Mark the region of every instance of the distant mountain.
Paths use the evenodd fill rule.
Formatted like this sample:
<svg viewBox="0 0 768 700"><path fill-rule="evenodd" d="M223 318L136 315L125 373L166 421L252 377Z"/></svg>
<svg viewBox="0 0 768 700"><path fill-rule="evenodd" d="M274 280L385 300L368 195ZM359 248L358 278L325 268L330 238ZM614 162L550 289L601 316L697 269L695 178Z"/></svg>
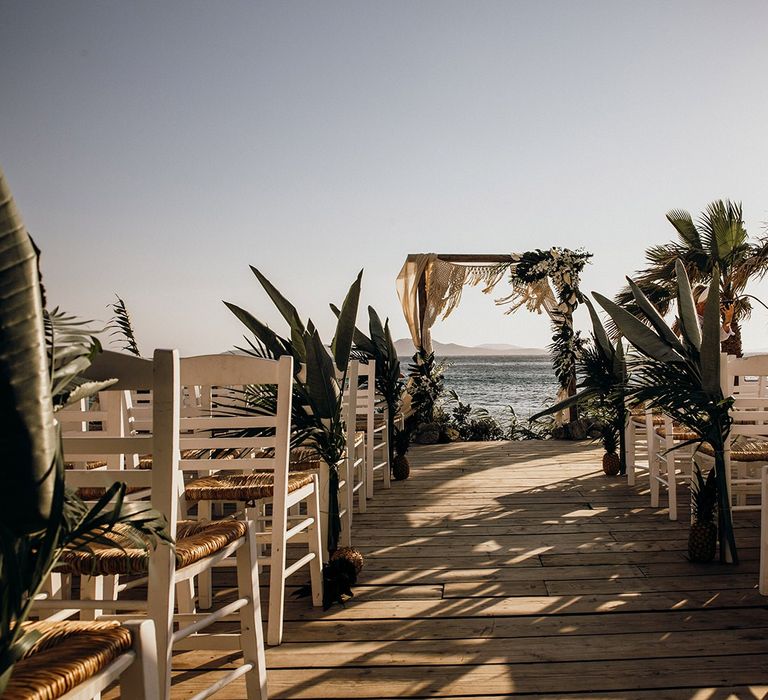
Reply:
<svg viewBox="0 0 768 700"><path fill-rule="evenodd" d="M507 344L484 344L477 346L464 346L453 343L443 343L433 340L433 346L437 357L478 356L548 355L548 351L541 348L528 348ZM400 339L394 342L399 356L411 356L414 352L413 344L411 339Z"/></svg>

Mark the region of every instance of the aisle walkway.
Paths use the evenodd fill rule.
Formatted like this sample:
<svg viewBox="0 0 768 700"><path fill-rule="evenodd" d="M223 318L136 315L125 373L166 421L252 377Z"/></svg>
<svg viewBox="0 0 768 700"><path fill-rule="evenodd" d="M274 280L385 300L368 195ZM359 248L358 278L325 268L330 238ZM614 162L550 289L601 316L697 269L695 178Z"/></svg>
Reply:
<svg viewBox="0 0 768 700"><path fill-rule="evenodd" d="M676 524L647 507L646 484L630 490L621 479L607 479L599 470L600 451L586 445L558 442L456 444L412 449L412 478L378 494L366 514L355 521L355 540L367 559L354 601L325 613L309 608L306 600L291 601L284 645L268 651L272 698L500 697L514 692L538 697L645 698L761 698L768 693L768 600L757 593L758 519L741 517L737 537L744 563L738 567L692 565L686 561L687 513ZM192 653L176 657L176 698L188 697L205 671L207 676L232 662L227 655ZM220 697L242 698L242 688L235 685Z"/></svg>

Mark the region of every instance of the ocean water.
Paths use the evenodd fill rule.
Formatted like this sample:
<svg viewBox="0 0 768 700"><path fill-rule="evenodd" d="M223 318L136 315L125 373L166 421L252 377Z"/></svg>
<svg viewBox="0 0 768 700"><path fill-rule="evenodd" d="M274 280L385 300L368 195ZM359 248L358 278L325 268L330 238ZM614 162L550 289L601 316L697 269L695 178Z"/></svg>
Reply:
<svg viewBox="0 0 768 700"><path fill-rule="evenodd" d="M451 389L457 392L462 402L477 408L485 408L496 417L507 420L509 416L508 406L512 406L519 418L526 419L538 411L553 403L557 394L558 386L549 356L482 356L445 358L446 367L444 372L446 391ZM411 358L401 358L404 371Z"/></svg>

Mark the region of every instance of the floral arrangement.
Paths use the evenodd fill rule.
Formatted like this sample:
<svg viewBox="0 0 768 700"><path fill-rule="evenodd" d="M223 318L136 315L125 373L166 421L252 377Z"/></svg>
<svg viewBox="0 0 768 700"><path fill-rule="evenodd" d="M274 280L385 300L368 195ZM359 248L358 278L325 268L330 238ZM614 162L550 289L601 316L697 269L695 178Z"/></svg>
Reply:
<svg viewBox="0 0 768 700"><path fill-rule="evenodd" d="M553 364L557 378L562 388L567 389L575 380L576 361L584 344L579 333L573 329L573 312L584 299L579 289L580 274L592 255L582 250L575 251L563 248L554 247L548 250L535 250L520 254L512 254L513 261L509 266L510 283L517 291L526 286L548 280L554 292L556 307L548 310L552 319L553 329L552 343L549 347L553 355Z"/></svg>

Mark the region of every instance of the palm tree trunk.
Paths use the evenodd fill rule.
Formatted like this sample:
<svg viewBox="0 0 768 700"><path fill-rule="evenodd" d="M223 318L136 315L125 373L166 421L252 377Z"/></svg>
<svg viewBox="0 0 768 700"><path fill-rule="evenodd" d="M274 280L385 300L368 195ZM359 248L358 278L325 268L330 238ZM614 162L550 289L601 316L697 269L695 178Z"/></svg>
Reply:
<svg viewBox="0 0 768 700"><path fill-rule="evenodd" d="M731 324L731 328L733 333L731 336L721 343L721 349L723 353L739 357L743 357L741 330L739 322L734 319Z"/></svg>

